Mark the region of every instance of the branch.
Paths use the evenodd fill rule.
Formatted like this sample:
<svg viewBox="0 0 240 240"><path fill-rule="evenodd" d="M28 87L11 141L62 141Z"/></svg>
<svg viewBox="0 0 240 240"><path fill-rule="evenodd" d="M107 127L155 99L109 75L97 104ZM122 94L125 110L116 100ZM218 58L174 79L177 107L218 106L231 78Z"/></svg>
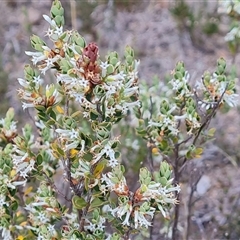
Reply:
<svg viewBox="0 0 240 240"><path fill-rule="evenodd" d="M217 102L216 101L216 105L213 108L209 115L207 115L204 121L198 131L194 139L193 140L192 144L195 145L201 133L205 128L206 127L208 126L211 120L215 114L221 103L224 95L227 89L228 85L227 83L225 90L224 91ZM185 166L187 162L187 158L185 157L181 167L179 171L181 173Z"/></svg>
<svg viewBox="0 0 240 240"><path fill-rule="evenodd" d="M79 219L80 223L79 230L82 231L84 230L85 218L86 214L87 215L89 207L90 207L90 202L92 195L92 190L90 189L87 194L87 200L86 198L87 205L84 210L81 211L81 210L78 211Z"/></svg>

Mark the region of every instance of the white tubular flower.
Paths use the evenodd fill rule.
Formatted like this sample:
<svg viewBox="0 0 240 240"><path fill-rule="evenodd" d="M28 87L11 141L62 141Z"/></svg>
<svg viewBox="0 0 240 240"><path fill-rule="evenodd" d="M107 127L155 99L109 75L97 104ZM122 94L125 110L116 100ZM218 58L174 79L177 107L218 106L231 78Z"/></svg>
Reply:
<svg viewBox="0 0 240 240"><path fill-rule="evenodd" d="M28 166L28 162L24 162L20 163L17 167L16 171L19 172L24 169Z"/></svg>
<svg viewBox="0 0 240 240"><path fill-rule="evenodd" d="M18 80L19 84L25 88L28 88L29 87L29 83L25 80L21 78L16 79Z"/></svg>
<svg viewBox="0 0 240 240"><path fill-rule="evenodd" d="M88 220L87 221L89 224L90 225L83 227L87 230L91 230L89 231L93 232L97 230L103 231L105 229L105 225L103 224L107 221L106 220L105 218L100 216L99 219L100 220L96 223L93 223Z"/></svg>
<svg viewBox="0 0 240 240"><path fill-rule="evenodd" d="M43 79L39 76L41 75L38 76L33 78L33 82L34 82L37 88L39 88L40 84L41 86L43 82Z"/></svg>
<svg viewBox="0 0 240 240"><path fill-rule="evenodd" d="M78 139L79 135L77 131L73 129L69 130L63 129L56 129L55 131L60 134L61 138L65 138L73 140L76 139Z"/></svg>
<svg viewBox="0 0 240 240"><path fill-rule="evenodd" d="M45 36L48 36L50 39L53 34L53 32L54 30L50 28L48 28L48 30L46 32Z"/></svg>
<svg viewBox="0 0 240 240"><path fill-rule="evenodd" d="M37 217L38 218L40 222L44 224L48 222L49 220L46 216L44 212L40 212Z"/></svg>
<svg viewBox="0 0 240 240"><path fill-rule="evenodd" d="M11 235L10 229L9 231L7 228L0 226L0 230L2 233L2 240L13 240L13 237Z"/></svg>
<svg viewBox="0 0 240 240"><path fill-rule="evenodd" d="M47 203L43 201L44 202L33 202L31 205L35 207L37 206L41 206L48 205ZM26 208L25 207L25 209L26 209Z"/></svg>
<svg viewBox="0 0 240 240"><path fill-rule="evenodd" d="M137 85L136 87L126 88L124 90L124 97L130 97L136 93L137 91L138 93L139 88Z"/></svg>
<svg viewBox="0 0 240 240"><path fill-rule="evenodd" d="M20 155L18 155L12 154L13 162L15 164L19 163L17 162L21 162L23 161L28 157L28 153L20 150L16 147L14 149L14 153L15 152Z"/></svg>
<svg viewBox="0 0 240 240"><path fill-rule="evenodd" d="M79 55L79 54L75 47L76 47L75 43L72 44L65 47L67 47L72 50L74 54ZM76 67L76 60L74 59L70 59L70 62L74 65L72 66Z"/></svg>
<svg viewBox="0 0 240 240"><path fill-rule="evenodd" d="M75 149L79 144L79 141L75 141L69 144L66 144L64 148L64 151L67 151L71 149Z"/></svg>
<svg viewBox="0 0 240 240"><path fill-rule="evenodd" d="M50 224L47 226L47 228L51 235L54 235L56 233L55 226Z"/></svg>
<svg viewBox="0 0 240 240"><path fill-rule="evenodd" d="M230 41L234 41L235 39L240 37L240 31L239 27L234 27L230 32L229 31L225 37L224 36L225 41L229 42Z"/></svg>
<svg viewBox="0 0 240 240"><path fill-rule="evenodd" d="M127 202L122 203L117 207L114 209L112 209L110 210L112 215L115 216L116 216L121 219L122 219L122 218L126 213L126 217L124 221L124 222L126 225L129 224L129 219L130 215L132 212L132 206L129 201L125 201Z"/></svg>
<svg viewBox="0 0 240 240"><path fill-rule="evenodd" d="M27 179L23 181L16 181L12 182L8 181L6 183L7 186L13 189L17 188L15 187L17 186L21 186L19 185L25 186L27 181Z"/></svg>
<svg viewBox="0 0 240 240"><path fill-rule="evenodd" d="M174 186L176 187L165 188L165 193L175 192L175 190L178 194L181 190L181 189L179 185Z"/></svg>
<svg viewBox="0 0 240 240"><path fill-rule="evenodd" d="M230 107L234 107L238 105L239 99L239 95L237 94L231 94L225 93L223 97L223 99Z"/></svg>
<svg viewBox="0 0 240 240"><path fill-rule="evenodd" d="M116 167L119 163L117 159L114 157L115 158L110 158L109 162L108 160L108 165L112 168Z"/></svg>
<svg viewBox="0 0 240 240"><path fill-rule="evenodd" d="M41 72L41 73L45 75L46 71L53 67L54 66L54 62L56 62L59 58L58 54L56 57L52 58L46 58L45 63L44 63L40 66L39 67L39 68Z"/></svg>
<svg viewBox="0 0 240 240"><path fill-rule="evenodd" d="M62 26L58 27L56 26L54 33L59 37L59 35L60 37L63 32L63 27Z"/></svg>
<svg viewBox="0 0 240 240"><path fill-rule="evenodd" d="M117 91L117 90L116 86L112 85L108 85L105 83L104 82L103 86L106 90L107 92L106 93L106 97L108 97L116 93Z"/></svg>
<svg viewBox="0 0 240 240"><path fill-rule="evenodd" d="M108 188L112 188L114 185L111 180L112 174L111 172L110 172L106 174L102 174L101 180L100 178L101 183L104 183L105 181L105 183Z"/></svg>
<svg viewBox="0 0 240 240"><path fill-rule="evenodd" d="M77 79L75 78L70 77L68 74L57 74L57 80L58 82L62 82L68 85L68 84L72 84L72 83L76 84L77 83Z"/></svg>
<svg viewBox="0 0 240 240"><path fill-rule="evenodd" d="M183 85L183 83L178 79L174 79L171 81L170 82L172 86L172 89L175 90L176 90L180 89Z"/></svg>
<svg viewBox="0 0 240 240"><path fill-rule="evenodd" d="M124 72L122 70L121 72L115 75L109 75L106 80L107 82L111 81L110 82L116 81L120 81L118 80L123 81L125 79L126 75L127 74L122 73Z"/></svg>
<svg viewBox="0 0 240 240"><path fill-rule="evenodd" d="M35 104L31 103L27 103L23 102L22 105L23 110L28 109L26 108L31 108L35 107Z"/></svg>
<svg viewBox="0 0 240 240"><path fill-rule="evenodd" d="M103 78L105 77L107 72L107 67L110 65L106 62L101 62L100 66L102 70L102 73L101 74Z"/></svg>
<svg viewBox="0 0 240 240"><path fill-rule="evenodd" d="M106 144L103 149L102 151L107 155L105 156L109 156L111 158L116 158L114 156L115 152L114 151L109 144Z"/></svg>
<svg viewBox="0 0 240 240"><path fill-rule="evenodd" d="M109 143L107 143L101 151L97 154L96 154L91 163L92 165L96 163L101 159L104 154L106 154L106 156L110 158L111 162L109 163L110 167L111 165L114 166L118 165L116 163L117 160L115 158L115 153L113 149L111 147Z"/></svg>
<svg viewBox="0 0 240 240"><path fill-rule="evenodd" d="M47 58L44 54L43 52L35 52L25 51L26 55L30 56L33 58L31 59L34 65L38 64L37 63L42 61L46 59Z"/></svg>
<svg viewBox="0 0 240 240"><path fill-rule="evenodd" d="M116 110L112 105L110 108L106 108L106 110L105 114L108 116L113 116L115 114L115 110Z"/></svg>
<svg viewBox="0 0 240 240"><path fill-rule="evenodd" d="M129 210L126 214L126 216L123 222L122 221L122 225L125 225L130 226L130 222L129 221L131 214L131 213Z"/></svg>
<svg viewBox="0 0 240 240"><path fill-rule="evenodd" d="M162 123L158 122L154 122L153 120L149 120L148 125L150 127L161 127L162 125Z"/></svg>
<svg viewBox="0 0 240 240"><path fill-rule="evenodd" d="M240 2L238 1L234 3L234 8L233 6L234 11L236 11L239 15L240 13Z"/></svg>
<svg viewBox="0 0 240 240"><path fill-rule="evenodd" d="M56 22L49 17L50 16L44 15L43 14L43 18L49 23L51 27L56 28L57 27Z"/></svg>
<svg viewBox="0 0 240 240"><path fill-rule="evenodd" d="M4 206L4 205L9 206L9 203L5 201L6 197L5 195L1 194L0 195L0 208Z"/></svg>
<svg viewBox="0 0 240 240"><path fill-rule="evenodd" d="M148 216L152 219L155 211L155 208L150 207L149 211L142 211L141 206L140 209L137 209L137 207L134 211L134 225L135 229L138 229L139 225L141 227L149 228L148 227L152 225L150 221L147 220L145 216L149 215Z"/></svg>
<svg viewBox="0 0 240 240"><path fill-rule="evenodd" d="M167 215L165 210L163 208L161 204L159 202L158 207L158 208L162 214L165 219Z"/></svg>
<svg viewBox="0 0 240 240"><path fill-rule="evenodd" d="M134 62L135 62L134 67L134 71L137 75L137 71L140 64L140 60L136 60L135 58Z"/></svg>

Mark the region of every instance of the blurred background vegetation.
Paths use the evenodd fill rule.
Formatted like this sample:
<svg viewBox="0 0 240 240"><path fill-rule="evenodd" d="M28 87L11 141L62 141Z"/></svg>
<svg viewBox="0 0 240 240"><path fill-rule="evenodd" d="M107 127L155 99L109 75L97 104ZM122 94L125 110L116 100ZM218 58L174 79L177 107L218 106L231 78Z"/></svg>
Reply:
<svg viewBox="0 0 240 240"><path fill-rule="evenodd" d="M225 14L219 12L218 1L207 0L197 1L184 0L166 1L142 0L79 0L73 1L61 0L65 9L66 23L66 29L76 28L83 35L88 42L95 41L99 46L100 54L104 56L108 51L115 50L122 54L126 45L132 46L141 62L139 73L141 82L152 86L154 81L164 81L179 60L183 60L190 73L193 84L200 79L205 70L213 70L219 57L224 57L229 65L234 64L229 70L238 77L240 72L237 67L240 62L240 57L237 51L230 51L224 37L227 33L232 20ZM212 124L216 129L216 137L214 141L208 143L201 159L194 160L189 163L181 181L182 189L180 228L184 236L187 205L191 188L191 183L195 182L194 203L191 213L190 239L238 239L240 235L240 188L239 184L240 178L240 152L239 148L240 140L240 109L236 108L231 110L223 109L221 114L216 116ZM0 1L0 49L0 117L4 116L7 109L11 106L15 108L20 124L28 119L22 109L16 91L18 87L17 78L23 76L23 67L27 60L24 51L31 50L29 38L33 33L43 37L48 24L42 19L42 14L48 13L51 5L51 0L39 1L24 0L26 1L10 0L12 1ZM141 163L141 156L145 156L146 148L145 143L125 125L122 138L128 140L122 141L123 163L130 169L136 172ZM156 235L166 238L165 230L168 226L167 221L161 221L161 226L155 226ZM132 182L137 181L130 178Z"/></svg>

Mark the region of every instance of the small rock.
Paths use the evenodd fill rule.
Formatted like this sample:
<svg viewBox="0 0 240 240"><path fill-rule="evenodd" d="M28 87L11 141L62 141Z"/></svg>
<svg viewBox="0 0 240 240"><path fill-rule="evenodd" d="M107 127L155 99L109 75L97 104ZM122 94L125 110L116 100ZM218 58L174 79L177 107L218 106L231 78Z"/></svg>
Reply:
<svg viewBox="0 0 240 240"><path fill-rule="evenodd" d="M208 191L211 186L210 177L209 177L205 175L203 175L197 185L196 191L198 195L202 196L203 195Z"/></svg>

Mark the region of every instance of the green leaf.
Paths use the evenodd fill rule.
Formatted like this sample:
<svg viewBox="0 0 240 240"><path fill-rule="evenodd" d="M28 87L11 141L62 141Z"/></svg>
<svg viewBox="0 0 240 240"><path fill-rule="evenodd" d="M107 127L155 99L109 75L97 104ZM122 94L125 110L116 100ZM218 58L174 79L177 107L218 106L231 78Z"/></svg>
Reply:
<svg viewBox="0 0 240 240"><path fill-rule="evenodd" d="M46 116L45 112L46 108L44 106L40 105L36 105L35 108L40 112L37 114L40 114L41 112L42 116L44 116L42 115Z"/></svg>
<svg viewBox="0 0 240 240"><path fill-rule="evenodd" d="M8 121L12 121L14 117L14 109L13 108L9 108L9 109L6 114L6 119L7 117Z"/></svg>
<svg viewBox="0 0 240 240"><path fill-rule="evenodd" d="M114 68L113 65L110 64L107 68L107 75L109 75L113 73L114 72Z"/></svg>
<svg viewBox="0 0 240 240"><path fill-rule="evenodd" d="M82 111L78 111L74 112L71 116L71 118L74 118L82 113Z"/></svg>
<svg viewBox="0 0 240 240"><path fill-rule="evenodd" d="M38 154L37 159L36 158L37 165L41 165L43 161L43 158L41 154Z"/></svg>
<svg viewBox="0 0 240 240"><path fill-rule="evenodd" d="M209 129L207 134L209 137L213 137L216 131L216 129L214 128L210 128L212 129Z"/></svg>
<svg viewBox="0 0 240 240"><path fill-rule="evenodd" d="M107 204L107 201L104 201L99 198L94 198L92 202L90 204L89 211L92 211L93 209L103 205Z"/></svg>
<svg viewBox="0 0 240 240"><path fill-rule="evenodd" d="M78 239L84 239L82 233L75 229L74 231L73 229L71 236L75 236L74 238L75 240L77 236Z"/></svg>
<svg viewBox="0 0 240 240"><path fill-rule="evenodd" d="M90 112L90 118L93 122L94 121L98 119L98 115L91 111Z"/></svg>
<svg viewBox="0 0 240 240"><path fill-rule="evenodd" d="M89 153L85 153L83 156L83 159L89 162L93 159L93 155L92 154L88 152Z"/></svg>
<svg viewBox="0 0 240 240"><path fill-rule="evenodd" d="M176 72L174 75L174 78L177 79L182 79L183 77L183 76L180 72Z"/></svg>
<svg viewBox="0 0 240 240"><path fill-rule="evenodd" d="M203 153L203 148L196 148L194 152L194 156L192 157L199 158L200 158L202 153Z"/></svg>
<svg viewBox="0 0 240 240"><path fill-rule="evenodd" d="M72 201L73 205L75 208L80 210L87 206L87 202L81 197L75 195L74 197L73 195Z"/></svg>
<svg viewBox="0 0 240 240"><path fill-rule="evenodd" d="M120 156L121 155L120 152L116 151L114 155L117 160Z"/></svg>
<svg viewBox="0 0 240 240"><path fill-rule="evenodd" d="M145 136L147 133L146 129L140 128L142 127L137 127L136 130L137 134L141 136Z"/></svg>
<svg viewBox="0 0 240 240"><path fill-rule="evenodd" d="M131 65L133 63L134 59L132 56L127 56L126 59L126 63L127 61L128 65Z"/></svg>
<svg viewBox="0 0 240 240"><path fill-rule="evenodd" d="M167 178L165 177L161 177L160 176L159 181L164 187L167 183Z"/></svg>
<svg viewBox="0 0 240 240"><path fill-rule="evenodd" d="M17 189L12 189L12 188L8 190L11 196L14 196L16 193Z"/></svg>
<svg viewBox="0 0 240 240"><path fill-rule="evenodd" d="M18 209L18 202L16 200L12 202L11 207L12 210L15 211Z"/></svg>
<svg viewBox="0 0 240 240"><path fill-rule="evenodd" d="M64 18L63 17L58 15L58 17L57 15L54 19L57 25L59 26L63 26L64 24Z"/></svg>

